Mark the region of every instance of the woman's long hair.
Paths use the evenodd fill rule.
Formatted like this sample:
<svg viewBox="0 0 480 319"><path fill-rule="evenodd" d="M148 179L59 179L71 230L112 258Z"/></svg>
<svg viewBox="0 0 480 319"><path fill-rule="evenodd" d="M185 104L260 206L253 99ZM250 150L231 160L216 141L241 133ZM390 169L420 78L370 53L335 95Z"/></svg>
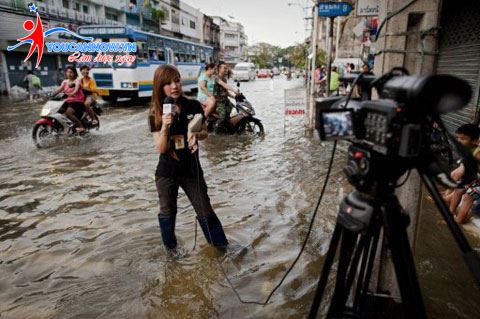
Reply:
<svg viewBox="0 0 480 319"><path fill-rule="evenodd" d="M152 98L151 106L149 116L154 116L155 129L158 130L161 128L162 121L163 107L163 103L166 97L163 87L167 84L169 84L176 79L180 79L180 74L175 66L167 65L162 65L156 69L154 76Z"/></svg>

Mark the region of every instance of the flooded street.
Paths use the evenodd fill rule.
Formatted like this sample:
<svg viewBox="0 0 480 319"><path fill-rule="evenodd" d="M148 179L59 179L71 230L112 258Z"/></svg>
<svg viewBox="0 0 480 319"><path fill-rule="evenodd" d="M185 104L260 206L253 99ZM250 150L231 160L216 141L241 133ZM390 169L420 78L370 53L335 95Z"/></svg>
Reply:
<svg viewBox="0 0 480 319"><path fill-rule="evenodd" d="M101 119L101 129L83 138L74 138L46 149L37 150L32 143L31 130L42 106L38 103L4 101L1 106L0 136L0 318L304 318L308 313L328 243L335 221L340 189L347 186L342 172L346 144L340 146L330 182L304 255L266 307L240 303L224 278L216 260L217 255L199 231L195 251L195 214L186 196L181 192L179 200L176 233L181 245L188 253L185 258L170 260L163 249L157 220L158 206L153 174L158 158L146 120L147 108L143 106L107 107ZM265 138L212 135L201 143L200 156L212 204L223 225L230 242L248 247L247 253L235 259L226 259L223 264L232 282L244 300L263 302L297 255L305 236L325 175L332 145L304 135L303 118L289 118L285 137L283 131L283 89L301 86L302 80L287 81L283 78L242 83L241 89L254 106L265 128ZM431 204L425 203L415 258L426 305L431 318L476 318L480 312L480 291L475 284L452 237ZM468 236L473 246L479 249L480 240Z"/></svg>

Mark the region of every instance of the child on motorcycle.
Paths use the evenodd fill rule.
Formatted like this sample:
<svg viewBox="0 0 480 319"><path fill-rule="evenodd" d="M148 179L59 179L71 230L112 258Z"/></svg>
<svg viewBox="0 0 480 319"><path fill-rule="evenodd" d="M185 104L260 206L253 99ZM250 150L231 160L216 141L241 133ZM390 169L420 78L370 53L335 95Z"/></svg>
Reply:
<svg viewBox="0 0 480 319"><path fill-rule="evenodd" d="M85 101L85 107L88 114L92 121L92 125L98 125L98 120L93 110L92 106L96 103L97 95L97 88L95 80L89 76L90 67L84 64L80 69L81 75L82 73L81 83L84 95L86 96Z"/></svg>
<svg viewBox="0 0 480 319"><path fill-rule="evenodd" d="M215 105L216 101L214 95L213 95L215 80L213 76L215 72L215 63L210 63L206 65L205 70L198 79L198 90L197 99L204 107L204 114L206 119L215 109Z"/></svg>
<svg viewBox="0 0 480 319"><path fill-rule="evenodd" d="M233 88L229 85L227 83L229 72L228 67L225 62L220 61L217 66L217 70L218 74L215 81L214 90L214 94L216 101L216 110L219 115L219 122L216 128L216 132L223 132L228 131L229 122L230 116L233 106L228 98L230 96L234 97L241 92L237 89Z"/></svg>
<svg viewBox="0 0 480 319"><path fill-rule="evenodd" d="M81 133L85 131L81 121L79 120L82 116L85 111L85 107L84 102L85 100L80 81L78 79L78 74L77 69L71 66L67 66L65 72L65 80L63 80L60 86L52 95L55 95L61 92L65 93L67 96L63 107L61 108L65 110L65 115L76 124L76 132Z"/></svg>

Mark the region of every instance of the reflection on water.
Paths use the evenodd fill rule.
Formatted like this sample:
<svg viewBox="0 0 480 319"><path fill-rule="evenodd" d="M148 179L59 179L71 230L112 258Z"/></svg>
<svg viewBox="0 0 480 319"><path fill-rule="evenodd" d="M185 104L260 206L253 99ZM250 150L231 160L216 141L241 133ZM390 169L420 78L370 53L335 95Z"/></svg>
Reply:
<svg viewBox="0 0 480 319"><path fill-rule="evenodd" d="M264 307L240 304L223 278L215 259L216 253L200 234L194 251L194 213L185 195L180 193L177 235L188 256L178 260L168 260L162 248L156 217L158 208L153 173L158 158L146 126L146 109L142 107L109 108L102 118L101 130L83 138L73 138L47 149L38 150L32 145L30 131L42 105L27 103L0 105L3 114L0 126L0 273L0 316L7 318L191 318L278 318L280 314L287 318L304 318L307 314L334 222L339 190L346 183L341 172L345 147L337 156L333 175L306 251L299 263L269 304ZM252 139L240 136L211 136L201 144L201 159L213 206L223 223L229 240L249 247L248 252L240 259L223 261L227 272L245 300L263 301L296 256L306 232L323 181L331 145L304 136L301 119L289 118L287 133L283 136L283 89L298 86L300 82L277 79L242 84L242 89L253 104L265 127L266 135L264 139ZM479 291L470 282L471 278L445 227L437 223L438 216L429 210L424 219L417 259L427 305L435 318L473 317L480 312Z"/></svg>

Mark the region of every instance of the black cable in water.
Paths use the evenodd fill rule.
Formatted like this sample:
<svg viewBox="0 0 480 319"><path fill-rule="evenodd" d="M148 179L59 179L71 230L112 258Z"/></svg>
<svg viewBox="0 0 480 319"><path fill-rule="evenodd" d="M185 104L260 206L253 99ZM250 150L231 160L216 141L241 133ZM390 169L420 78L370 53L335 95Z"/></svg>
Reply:
<svg viewBox="0 0 480 319"><path fill-rule="evenodd" d="M239 301L243 304L254 304L264 306L269 302L273 295L280 287L283 283L286 278L290 273L300 258L304 251L312 230L316 216L326 190L330 176L332 170L334 157L336 152L337 143L335 140L333 146L329 163L322 189L309 225L309 227L301 248L297 256L283 276L279 282L272 290L265 301L266 302L251 301L247 301L243 300L239 293L234 286L227 274L219 258L215 258L224 276L230 287L237 297ZM199 177L199 159L197 156L196 160L197 164L197 169L198 185L200 190ZM211 237L207 222L207 227L208 235Z"/></svg>

